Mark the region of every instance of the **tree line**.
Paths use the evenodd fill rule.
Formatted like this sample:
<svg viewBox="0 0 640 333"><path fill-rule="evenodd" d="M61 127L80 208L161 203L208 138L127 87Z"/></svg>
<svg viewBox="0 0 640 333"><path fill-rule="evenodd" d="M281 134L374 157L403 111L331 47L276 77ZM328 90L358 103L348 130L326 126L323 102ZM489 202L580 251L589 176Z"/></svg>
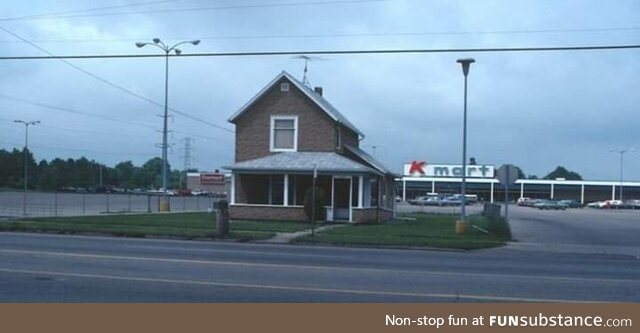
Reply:
<svg viewBox="0 0 640 333"><path fill-rule="evenodd" d="M83 157L76 159L70 158L66 159L58 158L48 161L43 159L38 162L33 155L31 151L27 151L28 179L28 185L29 189L48 191L59 190L70 187L98 191L114 187L128 189L140 188L145 189L158 188L162 186L161 172L162 168L162 159L157 157L148 160L141 166L136 166L130 161L121 162L111 167ZM0 188L22 188L24 175L24 150L15 149L11 151L0 149ZM179 188L185 172L177 170L172 171L168 163L167 168L169 175L169 188ZM198 171L195 169L187 171Z"/></svg>

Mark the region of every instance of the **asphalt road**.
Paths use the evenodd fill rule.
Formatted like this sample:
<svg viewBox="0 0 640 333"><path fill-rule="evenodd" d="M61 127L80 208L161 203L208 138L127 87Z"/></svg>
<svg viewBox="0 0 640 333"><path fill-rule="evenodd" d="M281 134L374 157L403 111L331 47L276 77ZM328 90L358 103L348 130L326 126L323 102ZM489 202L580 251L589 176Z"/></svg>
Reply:
<svg viewBox="0 0 640 333"><path fill-rule="evenodd" d="M640 257L625 255L609 255L526 249L503 248L468 252L455 252L325 247L119 238L10 233L0 233L0 302L509 302L532 301L613 301L640 302Z"/></svg>

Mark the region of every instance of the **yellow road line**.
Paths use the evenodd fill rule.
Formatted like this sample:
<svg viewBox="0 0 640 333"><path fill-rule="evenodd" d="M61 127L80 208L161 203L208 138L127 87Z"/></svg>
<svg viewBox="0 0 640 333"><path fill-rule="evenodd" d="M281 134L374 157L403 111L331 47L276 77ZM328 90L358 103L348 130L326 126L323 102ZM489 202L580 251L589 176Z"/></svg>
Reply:
<svg viewBox="0 0 640 333"><path fill-rule="evenodd" d="M185 259L144 257L104 255L96 254L61 252L37 251L6 249L0 249L0 253L15 254L52 256L115 260L144 261L188 264L211 265L276 268L299 269L328 270L382 272L384 273L393 272L394 274L403 273L434 275L482 277L498 278L529 279L553 280L574 282L579 281L609 283L640 283L640 280L599 278L568 277L556 276L505 274L454 272L418 270L383 269L377 268L346 267L334 266L321 266L265 263L224 261Z"/></svg>

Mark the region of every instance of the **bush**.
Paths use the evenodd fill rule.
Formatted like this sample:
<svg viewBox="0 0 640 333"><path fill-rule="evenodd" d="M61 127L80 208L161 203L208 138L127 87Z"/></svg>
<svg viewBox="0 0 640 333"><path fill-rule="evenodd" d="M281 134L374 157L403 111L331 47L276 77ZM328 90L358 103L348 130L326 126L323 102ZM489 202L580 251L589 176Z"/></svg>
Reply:
<svg viewBox="0 0 640 333"><path fill-rule="evenodd" d="M325 194L322 188L316 186L315 197L315 221L321 221L325 220L325 211L324 206L325 198ZM307 216L311 221L312 217L312 204L313 188L309 187L305 192L304 199L304 210Z"/></svg>

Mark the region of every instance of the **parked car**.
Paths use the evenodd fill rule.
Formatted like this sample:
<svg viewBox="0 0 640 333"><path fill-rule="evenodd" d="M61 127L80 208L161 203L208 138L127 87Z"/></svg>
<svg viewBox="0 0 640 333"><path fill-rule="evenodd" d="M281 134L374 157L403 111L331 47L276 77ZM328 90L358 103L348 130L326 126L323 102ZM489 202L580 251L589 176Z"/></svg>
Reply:
<svg viewBox="0 0 640 333"><path fill-rule="evenodd" d="M630 209L640 209L640 200L628 200L627 203L627 207Z"/></svg>
<svg viewBox="0 0 640 333"><path fill-rule="evenodd" d="M527 198L527 200L523 200L521 201L519 200L517 204L520 206L527 207L534 207L535 204L545 201L544 199L535 199Z"/></svg>
<svg viewBox="0 0 640 333"><path fill-rule="evenodd" d="M522 197L517 200L517 205L520 206L527 206L527 205L532 199L528 197Z"/></svg>
<svg viewBox="0 0 640 333"><path fill-rule="evenodd" d="M589 208L599 209L608 208L608 204L609 205L607 201L594 201L596 202L591 202L586 205Z"/></svg>
<svg viewBox="0 0 640 333"><path fill-rule="evenodd" d="M440 200L440 205L443 206L459 206L461 205L463 201L461 196L450 196Z"/></svg>
<svg viewBox="0 0 640 333"><path fill-rule="evenodd" d="M181 196L192 196L193 194L191 190L189 189L181 189L177 191L177 194Z"/></svg>
<svg viewBox="0 0 640 333"><path fill-rule="evenodd" d="M621 209L628 208L627 204L624 202L620 200L604 200L606 201L601 201L593 202L588 204L587 207L599 209Z"/></svg>
<svg viewBox="0 0 640 333"><path fill-rule="evenodd" d="M568 206L562 203L552 200L540 200L540 201L534 204L533 207L536 208L543 210L552 210L550 209L557 210L565 210L569 207Z"/></svg>
<svg viewBox="0 0 640 333"><path fill-rule="evenodd" d="M426 196L421 196L416 198L408 201L412 205L424 206L425 205L433 205L433 199L437 199L436 197Z"/></svg>
<svg viewBox="0 0 640 333"><path fill-rule="evenodd" d="M576 200L559 200L558 202L566 205L570 208L579 208L583 207L583 204Z"/></svg>

